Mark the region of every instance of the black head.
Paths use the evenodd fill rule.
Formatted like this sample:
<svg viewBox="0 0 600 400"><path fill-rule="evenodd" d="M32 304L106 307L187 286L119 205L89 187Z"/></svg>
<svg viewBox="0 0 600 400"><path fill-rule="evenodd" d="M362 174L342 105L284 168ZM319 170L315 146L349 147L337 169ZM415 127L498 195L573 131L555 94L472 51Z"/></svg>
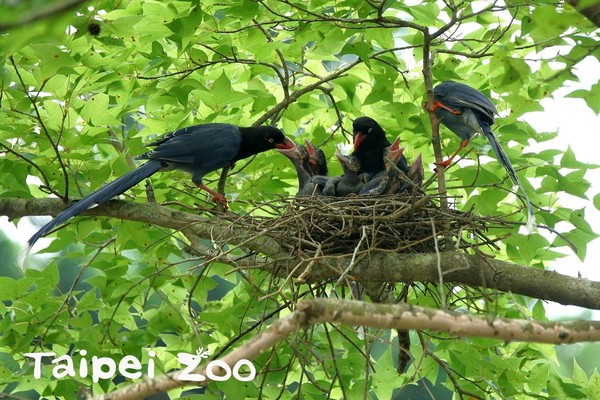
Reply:
<svg viewBox="0 0 600 400"><path fill-rule="evenodd" d="M257 127L240 128L242 138L239 153L234 161L235 161L272 149L291 149L295 147L294 142L287 138L282 131L275 127L271 126L261 126Z"/></svg>
<svg viewBox="0 0 600 400"><path fill-rule="evenodd" d="M270 148L287 149L294 148L295 144L291 140L287 138L281 130L275 127L271 126L261 126L254 129L264 139L264 144Z"/></svg>
<svg viewBox="0 0 600 400"><path fill-rule="evenodd" d="M364 117L360 117L353 121L353 128L354 148L355 152L363 142L382 141L387 142L384 131L380 125L372 118L363 116Z"/></svg>

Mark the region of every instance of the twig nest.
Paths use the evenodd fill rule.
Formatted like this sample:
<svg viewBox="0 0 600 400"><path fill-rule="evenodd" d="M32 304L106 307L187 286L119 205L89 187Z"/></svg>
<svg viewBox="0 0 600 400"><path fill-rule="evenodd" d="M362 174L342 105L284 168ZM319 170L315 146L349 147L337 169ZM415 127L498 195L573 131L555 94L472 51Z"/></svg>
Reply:
<svg viewBox="0 0 600 400"><path fill-rule="evenodd" d="M349 196L345 198L327 197L299 197L291 200L279 217L266 219L259 223L261 230L267 229L271 236L280 240L281 244L304 256L320 256L352 254L357 251L380 250L399 252L431 252L444 249L450 239L454 239L453 247L457 242L462 247L475 247L483 245L495 245L485 235L488 219L460 211L440 209L436 197L417 194L374 196Z"/></svg>

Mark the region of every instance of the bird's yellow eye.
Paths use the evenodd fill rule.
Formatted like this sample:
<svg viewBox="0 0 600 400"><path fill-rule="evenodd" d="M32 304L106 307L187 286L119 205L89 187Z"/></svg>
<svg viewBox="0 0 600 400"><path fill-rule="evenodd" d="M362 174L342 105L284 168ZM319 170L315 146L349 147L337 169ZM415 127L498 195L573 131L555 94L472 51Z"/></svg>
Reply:
<svg viewBox="0 0 600 400"><path fill-rule="evenodd" d="M371 132L373 128L369 128L368 131L369 134Z"/></svg>
<svg viewBox="0 0 600 400"><path fill-rule="evenodd" d="M275 140L271 138L269 139L268 140L269 143L273 143L274 141Z"/></svg>

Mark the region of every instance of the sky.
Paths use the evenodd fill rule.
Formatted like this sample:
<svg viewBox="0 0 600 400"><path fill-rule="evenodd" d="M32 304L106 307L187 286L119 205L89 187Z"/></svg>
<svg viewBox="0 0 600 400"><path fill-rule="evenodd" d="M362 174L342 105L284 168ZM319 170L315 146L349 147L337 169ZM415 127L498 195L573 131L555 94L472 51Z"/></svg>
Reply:
<svg viewBox="0 0 600 400"><path fill-rule="evenodd" d="M558 137L546 144L548 147L566 150L569 145L579 161L594 164L600 164L600 115L595 114L587 105L583 99L575 98L568 98L563 96L577 89L589 90L593 84L597 84L600 80L600 63L596 58L589 57L577 65L575 72L581 82L568 82L568 86L557 91L552 98L542 100L543 112L535 112L526 114L523 118L538 132L558 132ZM581 262L577 256L573 254L555 261L550 267L559 273L572 276L579 276L600 282L600 237L589 244L585 261ZM589 195L589 202L569 196L559 196L559 203L574 208L586 207L586 219L596 232L600 232L600 212L590 203L594 195L600 192L600 169L593 169L587 171L586 178L592 185ZM581 309L574 306L561 306L556 304L547 308L548 317L563 315L571 315L580 313ZM600 311L595 311L592 318L600 321Z"/></svg>
<svg viewBox="0 0 600 400"><path fill-rule="evenodd" d="M537 132L558 132L558 137L547 143L541 144L553 148L558 148L565 151L569 145L580 162L595 164L600 164L599 154L600 150L600 136L596 136L600 127L600 116L595 114L586 104L583 99L575 98L568 98L564 96L576 89L590 89L592 85L598 83L600 76L600 62L590 57L577 66L576 74L581 81L577 83L569 82L569 87L559 89L552 99L544 99L541 103L544 108L544 112L535 112L526 114L523 119L530 123ZM561 260L555 267L558 272L576 276L578 272L591 279L600 280L600 266L598 262L600 258L600 239L589 245L585 264L581 263L576 256ZM590 224L600 232L600 213L591 203L592 196L600 191L600 169L592 169L586 174L586 178L593 184L589 194L590 202L576 199L571 196L559 198L561 203L567 205L575 204L575 207L586 206L586 215Z"/></svg>

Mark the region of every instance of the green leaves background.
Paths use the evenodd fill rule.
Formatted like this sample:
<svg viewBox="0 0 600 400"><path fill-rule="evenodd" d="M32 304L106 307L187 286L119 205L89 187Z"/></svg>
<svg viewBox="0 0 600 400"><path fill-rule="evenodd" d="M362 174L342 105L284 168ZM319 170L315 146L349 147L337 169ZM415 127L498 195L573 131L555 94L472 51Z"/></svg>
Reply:
<svg viewBox="0 0 600 400"><path fill-rule="evenodd" d="M76 200L130 169L147 142L157 135L192 124L217 121L245 125L272 122L297 141L309 139L332 155L337 144L351 142L351 120L363 114L376 118L391 137L400 136L410 161L420 152L429 166L433 159L430 122L421 106L425 100L423 48L425 34L430 36L433 81L452 79L469 83L492 97L502 114L494 127L536 207L538 222L557 229L577 247L583 260L587 244L597 236L582 210L573 210L558 201L563 193L591 200L586 171L597 166L579 162L572 150L533 152L528 145L553 140L554 132L536 132L521 118L526 112L542 110L539 102L575 78L570 70L586 57L600 58L597 30L571 7L508 0L505 5L480 2L318 1L273 0L255 1L97 1L88 2L51 18L15 27L0 34L0 152L0 196L38 198L51 194ZM119 382L92 384L90 378L58 383L45 378L34 382L22 353L49 347L66 352L87 348L89 356L131 354L143 358L149 348L157 348L161 369L171 369L178 351L194 352L201 343L215 354L244 329L251 328L267 314L279 315L281 303L274 298L259 300L272 289L266 273L230 274L231 266L215 263L205 267L200 259L183 259L180 234L135 222L80 217L58 233L46 251L61 254L39 271L30 270L21 278L6 264L1 279L0 385L8 393L69 397L84 387L97 392L113 391ZM371 357L375 370L368 374L361 343L350 328L322 326L261 357L256 363L265 367L264 380L245 387L247 397L272 397L300 393L320 399L324 392L339 398L353 394L383 398L416 388L418 379L453 392L456 388L438 362L427 356L430 351L450 365L465 393L523 399L533 393L548 398L583 398L598 390L597 374L591 369L572 375L557 367L564 363L551 347L526 344L497 345L494 341L429 337L425 345L413 334L411 352L415 360L403 376L396 375L390 337L380 339L381 353ZM447 171L448 186L459 208L523 223L524 217L502 169L483 139L477 138L465 164ZM254 204L294 193L295 173L286 158L271 151L237 167L226 188L234 212L249 212ZM563 238L538 234L525 238L515 229L491 232L498 237L511 232L497 256L540 268L569 251ZM176 201L189 206L207 201L188 188L189 177L182 173L164 173L152 181L157 202ZM55 5L47 0L3 3L0 24L23 20L31 9ZM494 297L494 314L522 317L530 301L516 296ZM594 112L599 113L597 84L590 91L574 90L570 96L583 98ZM209 395L217 397L219 391L238 394L241 385L216 384L208 389ZM442 127L444 149L454 149L459 140ZM142 184L125 194L128 200L146 201ZM330 171L339 174L339 168L330 157ZM536 318L544 318L543 310L533 309ZM14 249L5 238L2 245Z"/></svg>

